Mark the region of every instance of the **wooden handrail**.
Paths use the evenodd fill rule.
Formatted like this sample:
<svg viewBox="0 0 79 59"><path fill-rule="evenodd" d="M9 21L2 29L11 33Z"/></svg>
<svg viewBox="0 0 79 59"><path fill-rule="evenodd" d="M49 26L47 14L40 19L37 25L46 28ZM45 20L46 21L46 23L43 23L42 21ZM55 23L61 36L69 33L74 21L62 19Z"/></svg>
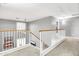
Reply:
<svg viewBox="0 0 79 59"><path fill-rule="evenodd" d="M34 34L35 33L29 32L38 39L40 40L40 38Z"/></svg>
<svg viewBox="0 0 79 59"><path fill-rule="evenodd" d="M29 32L33 35L38 39L40 40L40 38L38 37L33 33L29 30L22 30L10 29L0 29L0 32L15 32L20 31L25 32Z"/></svg>
<svg viewBox="0 0 79 59"><path fill-rule="evenodd" d="M52 31L57 31L56 29L46 29L44 30L39 30L39 32L43 32ZM60 31L65 29L58 29L58 31Z"/></svg>
<svg viewBox="0 0 79 59"><path fill-rule="evenodd" d="M13 32L20 31L27 32L31 32L28 30L22 30L10 29L0 29L0 32L10 32L8 31Z"/></svg>

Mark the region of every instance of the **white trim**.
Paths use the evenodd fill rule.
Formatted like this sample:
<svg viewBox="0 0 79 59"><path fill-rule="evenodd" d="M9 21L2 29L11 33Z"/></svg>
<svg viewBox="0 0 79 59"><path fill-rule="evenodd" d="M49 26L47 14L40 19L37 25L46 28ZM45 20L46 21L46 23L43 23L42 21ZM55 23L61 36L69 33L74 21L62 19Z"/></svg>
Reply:
<svg viewBox="0 0 79 59"><path fill-rule="evenodd" d="M42 56L43 47L42 46L42 42L41 35L41 31L40 33L40 56Z"/></svg>
<svg viewBox="0 0 79 59"><path fill-rule="evenodd" d="M0 56L7 55L5 54L11 53L18 50L25 48L30 46L30 44L26 44L26 45L19 47L14 48L1 52L0 51Z"/></svg>
<svg viewBox="0 0 79 59"><path fill-rule="evenodd" d="M1 42L2 46L2 51L4 51L4 32L1 33L2 39L2 44Z"/></svg>
<svg viewBox="0 0 79 59"><path fill-rule="evenodd" d="M79 39L79 37L69 36L65 37L68 38Z"/></svg>
<svg viewBox="0 0 79 59"><path fill-rule="evenodd" d="M30 44L26 44L25 46L18 47L11 49L1 52L0 51L0 56L3 56L9 53L11 53L21 49L25 48L30 46L38 50L41 50L37 47L35 47Z"/></svg>
<svg viewBox="0 0 79 59"><path fill-rule="evenodd" d="M48 53L53 49L59 45L59 44L65 40L64 38L60 40L59 40L53 45L52 45L48 48L43 51L42 51L41 55L44 56Z"/></svg>
<svg viewBox="0 0 79 59"><path fill-rule="evenodd" d="M31 42L31 37L32 39L30 32L29 33L29 45Z"/></svg>

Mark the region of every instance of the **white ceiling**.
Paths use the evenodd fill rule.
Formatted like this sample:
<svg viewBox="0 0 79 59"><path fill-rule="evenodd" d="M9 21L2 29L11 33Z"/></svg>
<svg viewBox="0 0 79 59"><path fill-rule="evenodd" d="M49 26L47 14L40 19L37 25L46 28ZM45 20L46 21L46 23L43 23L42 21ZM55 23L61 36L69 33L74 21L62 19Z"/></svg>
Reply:
<svg viewBox="0 0 79 59"><path fill-rule="evenodd" d="M25 19L28 21L32 21L45 17L51 16L60 17L65 16L69 16L73 14L78 14L79 12L79 4L75 3L68 3L70 4L66 3L37 3L33 4L35 3L20 4L10 4L6 3L4 4L0 4L0 17L1 19L5 19L16 20L25 21Z"/></svg>

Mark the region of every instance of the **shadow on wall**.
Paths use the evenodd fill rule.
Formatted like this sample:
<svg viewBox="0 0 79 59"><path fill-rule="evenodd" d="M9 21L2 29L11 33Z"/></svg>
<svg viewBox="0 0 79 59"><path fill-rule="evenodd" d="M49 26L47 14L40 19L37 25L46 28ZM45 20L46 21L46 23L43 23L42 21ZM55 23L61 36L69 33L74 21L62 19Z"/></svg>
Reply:
<svg viewBox="0 0 79 59"><path fill-rule="evenodd" d="M70 21L67 22L67 26L65 28L66 32L66 36L68 36L79 37L79 17L76 17L68 19Z"/></svg>

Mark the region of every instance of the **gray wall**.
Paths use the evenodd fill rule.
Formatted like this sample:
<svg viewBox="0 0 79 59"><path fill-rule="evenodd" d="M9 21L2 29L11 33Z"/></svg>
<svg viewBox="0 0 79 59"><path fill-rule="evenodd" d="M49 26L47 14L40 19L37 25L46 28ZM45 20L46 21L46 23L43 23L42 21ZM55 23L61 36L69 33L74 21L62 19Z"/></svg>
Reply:
<svg viewBox="0 0 79 59"><path fill-rule="evenodd" d="M57 28L51 23L55 20L54 19L53 17L49 17L45 18L35 21L28 23L30 24L29 27L32 32L40 38L39 30L46 29L52 29ZM39 46L40 45L40 41L33 36L32 35L32 40L36 42L37 46ZM49 41L47 40L43 40L47 42ZM49 40L50 42L50 37ZM49 34L48 36L50 36Z"/></svg>
<svg viewBox="0 0 79 59"><path fill-rule="evenodd" d="M28 45L29 41L29 32L26 32L26 42ZM26 26L26 30L29 30L29 23L27 21Z"/></svg>
<svg viewBox="0 0 79 59"><path fill-rule="evenodd" d="M5 21L0 20L0 29L16 29L16 22L14 21L7 21L3 20ZM2 46L3 48L2 44L3 45L2 43L3 39L2 41L2 36L0 32L0 51L2 51ZM26 43L29 43L29 32L26 32ZM26 30L29 30L29 23L26 23ZM17 34L16 32L15 35L16 33L15 37L12 39L16 39L18 37L16 36ZM16 46L16 40L15 41L15 48ZM14 37L13 33L10 35L13 35ZM6 34L8 33L4 33ZM9 36L9 33L8 34ZM5 36L6 36L7 35L5 35Z"/></svg>
<svg viewBox="0 0 79 59"><path fill-rule="evenodd" d="M79 37L79 17L75 17L67 20L70 20L68 21L65 29L66 31L66 36L68 36Z"/></svg>
<svg viewBox="0 0 79 59"><path fill-rule="evenodd" d="M66 26L63 28L65 28L65 32L66 36L71 36L71 31L72 21L67 21Z"/></svg>
<svg viewBox="0 0 79 59"><path fill-rule="evenodd" d="M16 22L6 21L0 21L0 29L16 29Z"/></svg>
<svg viewBox="0 0 79 59"><path fill-rule="evenodd" d="M0 24L0 29L16 29L16 22L6 21L2 21L1 19ZM0 51L2 51L2 43L3 39L2 41L2 36L0 36ZM1 35L1 31L0 33Z"/></svg>

